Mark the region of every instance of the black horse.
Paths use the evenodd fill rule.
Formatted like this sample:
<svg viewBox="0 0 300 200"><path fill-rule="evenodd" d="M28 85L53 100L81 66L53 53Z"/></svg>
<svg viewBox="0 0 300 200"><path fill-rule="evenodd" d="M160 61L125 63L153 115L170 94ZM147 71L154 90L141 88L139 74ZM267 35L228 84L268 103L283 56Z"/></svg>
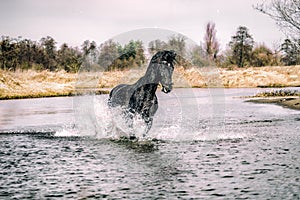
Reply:
<svg viewBox="0 0 300 200"><path fill-rule="evenodd" d="M150 129L152 125L154 115L158 108L158 102L157 97L155 93L157 89L159 84L161 84L163 93L169 93L172 89L172 75L174 70L174 66L176 54L174 51L160 51L153 56L150 62L146 72L144 76L140 78L137 82L131 85L123 84L119 85L112 89L109 95L109 101L108 99L109 106L113 107L120 106L124 109L124 113L129 126L132 128L133 118L137 113L142 117L146 124L146 129L143 136L145 136ZM130 133L130 138L135 138L134 133Z"/></svg>

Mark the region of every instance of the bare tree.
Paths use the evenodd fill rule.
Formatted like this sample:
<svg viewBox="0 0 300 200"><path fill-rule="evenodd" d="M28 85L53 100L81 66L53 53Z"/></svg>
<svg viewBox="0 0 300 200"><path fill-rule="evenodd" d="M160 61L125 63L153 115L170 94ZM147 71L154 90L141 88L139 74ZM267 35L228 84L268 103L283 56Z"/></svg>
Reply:
<svg viewBox="0 0 300 200"><path fill-rule="evenodd" d="M204 49L208 58L213 59L215 59L219 51L219 47L220 47L219 43L216 38L216 36L215 23L211 22L208 22L206 26L206 33L204 37Z"/></svg>
<svg viewBox="0 0 300 200"><path fill-rule="evenodd" d="M271 2L269 3L264 2L253 7L257 10L273 18L283 31L288 35L293 35L298 38L299 38L300 32L300 1L298 0L271 0Z"/></svg>

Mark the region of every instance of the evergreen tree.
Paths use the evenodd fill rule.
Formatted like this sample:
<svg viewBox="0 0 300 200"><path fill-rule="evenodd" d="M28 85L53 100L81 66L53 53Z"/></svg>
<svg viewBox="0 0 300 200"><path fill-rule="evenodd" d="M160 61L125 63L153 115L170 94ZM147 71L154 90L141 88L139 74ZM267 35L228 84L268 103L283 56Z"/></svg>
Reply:
<svg viewBox="0 0 300 200"><path fill-rule="evenodd" d="M126 68L137 67L141 67L144 62L145 64L146 59L144 55L144 50L142 41L136 41L132 40L127 44L123 46L123 49L120 45L118 49L120 57L119 58L120 61L118 62L120 63L118 68L122 69Z"/></svg>
<svg viewBox="0 0 300 200"><path fill-rule="evenodd" d="M232 51L231 61L234 62L231 64L235 64L240 67L243 67L250 62L251 54L254 43L254 41L252 37L249 33L249 31L247 27L241 26L239 26L235 36L232 36L232 39L229 45L231 47Z"/></svg>
<svg viewBox="0 0 300 200"><path fill-rule="evenodd" d="M283 53L282 62L286 65L295 65L300 64L300 39L299 39L295 41L289 39L285 39L284 43L281 46L281 52Z"/></svg>
<svg viewBox="0 0 300 200"><path fill-rule="evenodd" d="M105 70L113 70L117 69L119 70L136 67L140 67L141 66L145 63L146 59L144 53L143 45L141 41L137 41L131 40L127 45L126 43L123 47L117 43L116 43L111 40L109 40L100 46L100 51L98 63L100 66L105 68Z"/></svg>

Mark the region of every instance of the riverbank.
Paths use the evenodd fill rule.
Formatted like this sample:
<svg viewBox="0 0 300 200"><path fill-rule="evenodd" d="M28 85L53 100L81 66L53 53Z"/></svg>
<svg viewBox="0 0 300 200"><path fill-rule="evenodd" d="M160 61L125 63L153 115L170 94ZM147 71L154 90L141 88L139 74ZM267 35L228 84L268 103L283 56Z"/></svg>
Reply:
<svg viewBox="0 0 300 200"><path fill-rule="evenodd" d="M77 74L73 73L68 73L64 71L53 72L45 71L32 71L34 70L12 72L0 70L0 99L34 98L38 97L69 96L90 91L98 93L106 93L110 90L104 88L111 88L120 83L133 83L144 75L146 69L133 69L124 71L100 72L81 73ZM229 88L252 87L281 87L300 86L300 65L296 66L260 67L238 68L229 70L221 68L197 68L193 67L186 69L182 67L176 67L173 76L174 87L225 87Z"/></svg>
<svg viewBox="0 0 300 200"><path fill-rule="evenodd" d="M282 89L280 90L275 90L267 91L259 93L254 96L250 96L251 99L246 101L246 102L261 103L267 103L276 104L285 107L289 108L294 109L300 110L300 91L298 90L294 90ZM250 97L245 97L248 98Z"/></svg>
<svg viewBox="0 0 300 200"><path fill-rule="evenodd" d="M73 73L68 73L64 71L55 72L43 71L38 72L33 70L23 71L19 71L13 72L0 70L0 99L14 99L31 98L50 97L67 96L71 96L75 95L80 91L75 88L77 78L77 74ZM96 93L104 93L107 91L98 89Z"/></svg>
<svg viewBox="0 0 300 200"><path fill-rule="evenodd" d="M266 98L254 98L246 101L246 102L261 103L267 103L276 104L284 107L287 108L293 109L300 110L300 97L270 97Z"/></svg>

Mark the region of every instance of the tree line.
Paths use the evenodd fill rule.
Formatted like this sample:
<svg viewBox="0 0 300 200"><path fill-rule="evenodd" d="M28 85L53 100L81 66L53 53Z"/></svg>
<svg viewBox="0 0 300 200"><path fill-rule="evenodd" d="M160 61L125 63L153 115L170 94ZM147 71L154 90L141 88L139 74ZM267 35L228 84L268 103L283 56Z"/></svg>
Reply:
<svg viewBox="0 0 300 200"><path fill-rule="evenodd" d="M220 45L217 39L216 32L216 27L214 23L210 22L206 25L204 38L200 45L191 49L187 47L185 37L178 35L171 36L168 41L162 41L158 39L150 42L146 50L142 41L131 41L123 46L111 40L97 46L96 42L87 40L79 47L71 47L64 43L57 49L57 42L50 36L44 37L37 41L33 41L29 39L15 38L11 38L7 36L2 36L0 43L0 69L9 70L24 70L28 69L43 70L64 70L68 72L77 72L80 67L84 65L86 70L91 70L95 68L101 67L105 70L121 70L129 68L142 66L147 60L145 55L146 51L152 56L156 51L166 49L175 51L182 56L178 59L178 63L183 66L193 65L204 66L209 66L213 60L220 67L231 67L235 66L242 67L249 66L300 65L300 40L299 36L300 26L300 1L290 0L274 0L269 3L264 2L253 7L258 11L271 17L288 36L283 42L272 50L263 44L255 45L255 42L248 28L244 26L239 26L235 34L223 52L220 51ZM183 58L188 58L188 62Z"/></svg>
<svg viewBox="0 0 300 200"><path fill-rule="evenodd" d="M138 41L131 40L128 44L122 45L111 40L108 41L98 46L95 41L86 40L80 47L71 47L64 43L57 49L57 42L53 38L49 36L41 38L39 41L33 41L29 39L16 38L12 38L8 36L2 36L0 42L0 69L7 70L25 70L29 69L40 70L46 70L53 71L64 70L68 72L77 72L84 65L84 69L90 71L100 67L104 68L104 70L121 70L130 68L143 66L147 61L145 54L145 48L142 41ZM159 50L166 49L171 49L181 54L185 49L185 38L178 36L172 36L168 42L158 40L150 42L149 52L152 54ZM161 46L155 46L153 42L160 43Z"/></svg>
<svg viewBox="0 0 300 200"><path fill-rule="evenodd" d="M28 69L53 71L58 70L64 70L68 72L77 72L83 64L88 65L87 61L92 64L89 67L90 69L101 66L108 70L122 70L130 68L143 66L147 61L145 54L146 51L142 41L131 41L123 46L111 40L97 46L96 42L87 40L79 47L71 47L64 43L57 49L56 42L52 37L48 36L40 39L38 42L27 39L17 38L11 38L7 36L2 36L0 43L0 68L6 70L24 70ZM216 30L214 22L209 22L206 26L206 31L203 42L198 46L192 49L187 49L186 38L180 35L171 36L168 41L156 40L152 41L148 44L147 51L152 56L156 51L166 49L175 51L182 57L179 57L179 64L185 66L191 65L204 66L209 65L209 61L214 61L220 67L229 67L236 66L240 67L251 66L262 66L295 65L300 64L300 40L285 39L283 43L273 50L262 44L256 46L254 40L247 27L243 26L239 27L224 51L220 53L220 45L216 37ZM183 58L189 58L189 63Z"/></svg>
<svg viewBox="0 0 300 200"><path fill-rule="evenodd" d="M39 42L28 39L22 39L21 37L15 38L11 38L7 36L2 36L0 43L0 68L6 70L18 70L16 69L24 70L28 69L41 70L48 70L52 71L57 70L64 70L68 72L77 72L82 63L81 59L83 55L82 51L78 48L69 47L66 43L62 44L58 50L56 46L56 42L53 38L49 36L41 38Z"/></svg>

